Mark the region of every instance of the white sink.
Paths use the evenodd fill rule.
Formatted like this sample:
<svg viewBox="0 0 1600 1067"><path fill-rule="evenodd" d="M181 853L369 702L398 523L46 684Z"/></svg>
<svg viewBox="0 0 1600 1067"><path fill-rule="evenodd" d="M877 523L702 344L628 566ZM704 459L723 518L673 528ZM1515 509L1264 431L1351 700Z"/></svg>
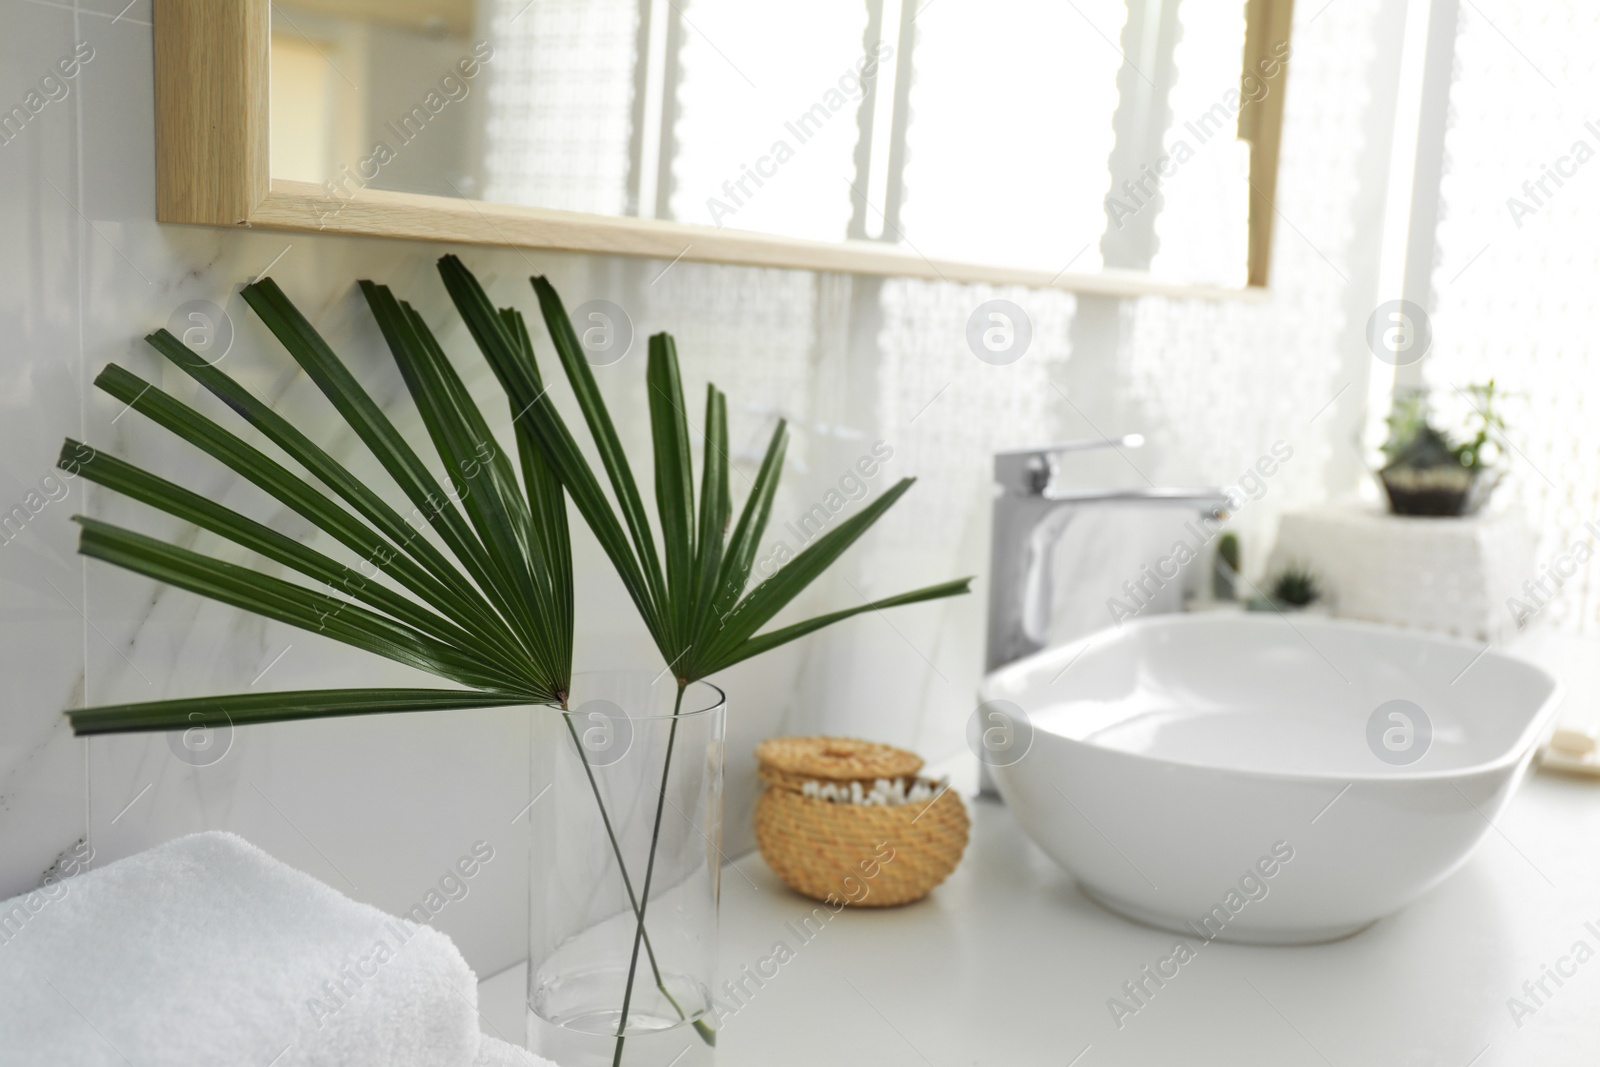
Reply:
<svg viewBox="0 0 1600 1067"><path fill-rule="evenodd" d="M1006 744L986 755L1001 793L1025 831L1097 901L1130 918L1197 937L1263 943L1306 943L1348 936L1416 899L1463 864L1515 790L1559 704L1560 686L1545 670L1484 645L1370 624L1303 616L1201 614L1143 619L1029 657L989 675L981 688L984 710Z"/></svg>

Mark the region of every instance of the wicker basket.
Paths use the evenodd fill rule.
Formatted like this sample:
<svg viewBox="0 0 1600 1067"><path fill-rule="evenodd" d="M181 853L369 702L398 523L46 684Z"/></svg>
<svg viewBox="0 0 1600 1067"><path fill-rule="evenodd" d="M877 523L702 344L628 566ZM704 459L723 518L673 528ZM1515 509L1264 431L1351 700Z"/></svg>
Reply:
<svg viewBox="0 0 1600 1067"><path fill-rule="evenodd" d="M922 767L921 759L903 749L852 739L815 737L769 739L756 748L761 777L767 786L756 807L755 834L764 859L787 885L810 898L869 907L895 906L922 899L952 872L960 860L968 840L969 818L958 795L946 788L930 802L893 805L870 805L836 802L805 795L802 788L807 781L843 785L858 781L867 792L878 779L912 779Z"/></svg>

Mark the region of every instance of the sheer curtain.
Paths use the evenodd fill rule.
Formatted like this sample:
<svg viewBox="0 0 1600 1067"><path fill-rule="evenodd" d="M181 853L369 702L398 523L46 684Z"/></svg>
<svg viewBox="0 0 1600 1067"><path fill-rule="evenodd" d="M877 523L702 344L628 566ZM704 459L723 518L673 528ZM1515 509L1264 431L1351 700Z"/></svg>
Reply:
<svg viewBox="0 0 1600 1067"><path fill-rule="evenodd" d="M627 208L629 151L639 4L632 0L519 0L484 4L485 20L496 51L489 67L488 116L485 124L484 199L614 215Z"/></svg>
<svg viewBox="0 0 1600 1067"><path fill-rule="evenodd" d="M919 483L811 594L810 608L839 606L937 577L986 572L992 451L1097 432L1143 431L1152 443L1135 461L1155 483L1231 484L1278 440L1289 441L1296 455L1267 495L1240 516L1248 552L1260 561L1280 511L1328 496L1327 463L1338 448L1333 414L1322 414L1346 382L1353 296L1370 264L1358 262L1363 190L1382 180L1388 157L1362 136L1382 71L1374 50L1381 0L1340 0L1323 10L1299 5L1288 93L1271 292L1256 301L1082 298L1070 292L596 257L568 303L601 296L622 305L634 319L637 354L647 333L665 328L677 335L695 419L701 382L711 377L731 395L736 497L754 471L758 444L780 413L796 424L791 465L774 511L774 531L818 501L860 454L882 440L894 456L867 488L875 495L903 474ZM1073 270L1096 268L1104 235L1118 52L1121 3L1050 6L1061 27L1076 21L1074 62L1031 63L1055 100L1037 99L1021 118L979 110L964 123L941 122L939 98L911 87L903 223L912 243L948 241L954 252L974 227L1002 224L1049 245L1060 266L1086 246ZM842 732L882 738L936 756L959 749L982 665L983 598L978 595L877 617L829 631L749 668L768 704L747 727L751 732ZM728 128L695 118L718 113L713 86L749 91L735 65L764 90L763 70L718 55L720 20L740 17L734 4L696 0L679 4L687 21L678 134L686 144L709 144ZM997 298L1017 304L1028 317L1033 338L1021 359L1002 367L976 359L965 334L975 308ZM1006 190L1047 186L1089 189L1091 211L1063 209L1026 233ZM491 153L489 184L558 180L564 166L611 190L581 150L571 164ZM944 170L963 153L998 182L998 192L944 218L927 206L962 176ZM915 20L932 56L956 44L978 8L940 0ZM1167 102L1168 121L1179 121L1216 86L1179 47L1179 88ZM847 42L817 70L861 51L863 5L829 3L816 9ZM851 192L837 174L816 177L817 232L843 224ZM1044 169L1019 172L1008 163L1007 144L1038 131ZM532 75L496 57L508 94L530 92ZM673 213L704 211L679 168ZM626 143L625 101L593 133ZM1180 256L1186 237L1157 226L1163 256ZM606 371L603 387L641 371L632 356ZM643 434L643 403L620 417L625 434ZM847 157L824 145L815 166L841 169ZM729 826L738 825L743 793L730 797ZM617 391L619 405L639 391L631 379ZM499 0L509 20L523 0Z"/></svg>
<svg viewBox="0 0 1600 1067"><path fill-rule="evenodd" d="M1541 536L1538 578L1550 562L1581 543L1600 544L1600 307L1600 228L1594 198L1600 187L1600 111L1600 20L1588 0L1555 0L1531 6L1484 1L1460 5L1452 71L1432 277L1433 350L1422 365L1425 379L1453 418L1467 415L1462 387L1491 378L1514 393L1508 405L1507 477L1499 492L1526 509ZM1600 624L1600 584L1592 564L1578 569L1541 613L1541 620L1567 630L1594 633Z"/></svg>

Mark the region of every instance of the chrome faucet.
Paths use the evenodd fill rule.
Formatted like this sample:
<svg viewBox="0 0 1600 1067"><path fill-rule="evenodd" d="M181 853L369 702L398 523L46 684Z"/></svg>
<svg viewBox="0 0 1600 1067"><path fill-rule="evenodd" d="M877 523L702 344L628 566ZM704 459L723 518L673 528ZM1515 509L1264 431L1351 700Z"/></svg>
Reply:
<svg viewBox="0 0 1600 1067"><path fill-rule="evenodd" d="M1115 505L1186 507L1221 518L1230 501L1221 487L1116 489L1079 491L1056 489L1057 460L1066 453L1104 448L1138 448L1145 442L1141 435L1131 434L1116 439L1102 438L995 453L994 474L998 488L993 507L987 634L986 671L991 671L1046 647L1051 629L1053 550L1072 519L1082 508ZM998 795L988 765L980 763L979 794L993 798Z"/></svg>
<svg viewBox="0 0 1600 1067"><path fill-rule="evenodd" d="M986 671L991 671L1047 646L1052 614L1052 551L1075 515L1085 507L1120 505L1187 507L1222 518L1229 500L1221 487L1181 488L1138 488L1077 491L1055 488L1057 460L1066 453L1112 447L1137 448L1145 442L1142 436L1133 433L1117 439L1101 438L996 453L993 472L999 489L993 505L987 633Z"/></svg>

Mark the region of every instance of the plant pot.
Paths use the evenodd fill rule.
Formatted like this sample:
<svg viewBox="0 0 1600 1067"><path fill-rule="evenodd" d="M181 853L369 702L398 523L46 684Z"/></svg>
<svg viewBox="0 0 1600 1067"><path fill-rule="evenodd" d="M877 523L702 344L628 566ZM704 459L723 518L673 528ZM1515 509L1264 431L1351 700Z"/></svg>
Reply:
<svg viewBox="0 0 1600 1067"><path fill-rule="evenodd" d="M1238 599L1239 574L1219 555L1213 559L1212 588L1213 599L1219 602L1231 602Z"/></svg>
<svg viewBox="0 0 1600 1067"><path fill-rule="evenodd" d="M1459 517L1476 513L1487 501L1501 477L1498 471L1488 473L1463 467L1412 467L1392 465L1378 472L1394 514L1421 517Z"/></svg>
<svg viewBox="0 0 1600 1067"><path fill-rule="evenodd" d="M709 1064L720 866L725 695L707 682L688 686L675 713L678 688L669 676L618 672L576 676L567 709L532 708L528 1018L529 1048L565 1067L613 1064L621 1036L621 1064Z"/></svg>

